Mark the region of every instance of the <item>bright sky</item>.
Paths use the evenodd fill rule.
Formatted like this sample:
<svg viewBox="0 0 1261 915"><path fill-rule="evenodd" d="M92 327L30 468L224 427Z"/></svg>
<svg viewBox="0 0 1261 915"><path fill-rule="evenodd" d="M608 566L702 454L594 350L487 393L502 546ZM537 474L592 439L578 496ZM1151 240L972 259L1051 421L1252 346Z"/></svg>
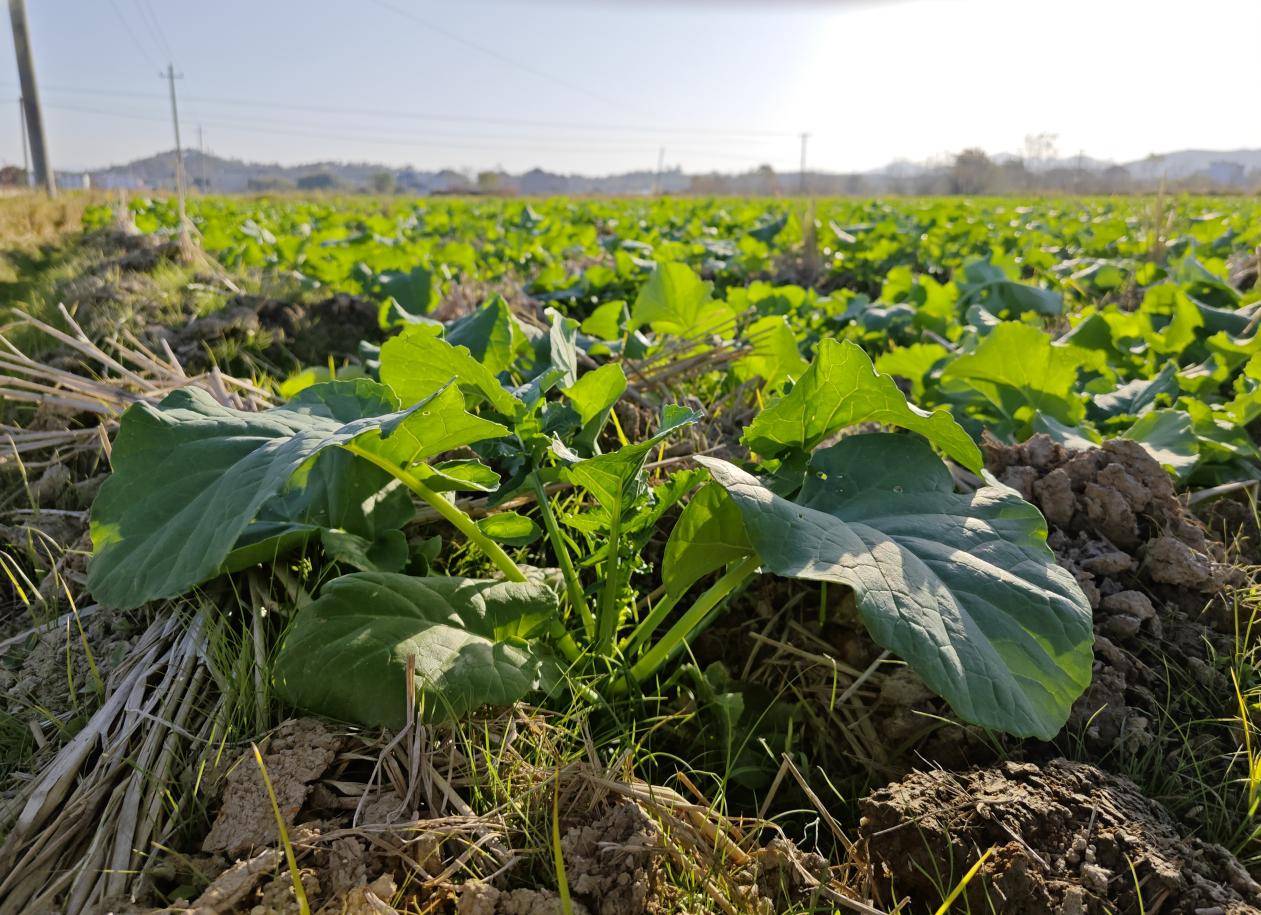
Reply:
<svg viewBox="0 0 1261 915"><path fill-rule="evenodd" d="M529 169L597 174L654 167L663 146L667 166L735 172L766 162L785 172L798 168L799 133L809 131L809 167L829 171L866 170L899 159L924 160L974 145L993 152L1020 151L1028 133L1057 133L1059 154L1124 160L1181 148L1229 149L1261 146L1249 99L1256 86L1256 59L1242 50L1261 32L1261 0L742 0L100 0L26 0L51 152L58 168L98 167L172 147L169 105L157 70L175 59L184 143L196 147L201 124L207 149L223 156L290 163L331 159L436 167ZM20 162L16 72L11 41L0 40L1 162Z"/></svg>

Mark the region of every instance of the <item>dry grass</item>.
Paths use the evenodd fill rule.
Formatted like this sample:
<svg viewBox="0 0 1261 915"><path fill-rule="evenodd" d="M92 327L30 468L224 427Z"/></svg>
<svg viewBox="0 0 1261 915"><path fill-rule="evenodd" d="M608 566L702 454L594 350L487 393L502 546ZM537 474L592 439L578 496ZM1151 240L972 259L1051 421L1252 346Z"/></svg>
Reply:
<svg viewBox="0 0 1261 915"><path fill-rule="evenodd" d="M0 250L30 250L42 245L56 243L68 234L82 228L82 218L86 208L93 205L108 202L110 196L104 191L68 191L51 200L41 193L23 192L0 196Z"/></svg>

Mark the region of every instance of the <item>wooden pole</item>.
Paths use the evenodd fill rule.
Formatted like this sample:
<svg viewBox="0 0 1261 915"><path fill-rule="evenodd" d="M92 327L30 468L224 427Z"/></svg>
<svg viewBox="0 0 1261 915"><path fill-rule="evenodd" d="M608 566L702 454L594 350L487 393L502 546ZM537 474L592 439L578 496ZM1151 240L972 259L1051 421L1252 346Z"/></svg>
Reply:
<svg viewBox="0 0 1261 915"><path fill-rule="evenodd" d="M178 203L178 213L180 228L180 238L182 243L187 244L186 183L175 89L175 83L176 75L172 64L168 64L167 72L163 75L168 79L171 111L173 123L175 146L175 175Z"/></svg>
<svg viewBox="0 0 1261 915"><path fill-rule="evenodd" d="M25 126L33 160L36 183L44 186L49 197L55 197L57 192L55 176L50 164L48 150L37 89L24 0L8 0L16 58L18 67Z"/></svg>

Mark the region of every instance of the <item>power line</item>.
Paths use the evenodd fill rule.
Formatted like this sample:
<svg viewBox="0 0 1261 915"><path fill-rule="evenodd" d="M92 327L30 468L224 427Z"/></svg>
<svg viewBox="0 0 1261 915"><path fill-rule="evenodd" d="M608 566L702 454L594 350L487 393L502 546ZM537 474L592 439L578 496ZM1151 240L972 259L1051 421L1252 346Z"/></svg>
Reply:
<svg viewBox="0 0 1261 915"><path fill-rule="evenodd" d="M364 140L368 142L416 148L438 148L468 151L502 151L502 144L480 145L464 143L435 143L428 138L432 135L418 135L414 138L381 136L364 137L348 136L345 132L329 133L303 129L258 126L229 121L207 120L201 121L203 125L229 130L330 140ZM658 148L649 146L635 147L617 144L603 147L586 147L571 145L525 145L514 142L513 148L518 150L546 152L623 153L641 152ZM168 118L138 113L68 105L48 104L46 108L161 123L167 122ZM678 149L674 152L746 162L764 162L766 157L742 156L695 149Z"/></svg>
<svg viewBox="0 0 1261 915"><path fill-rule="evenodd" d="M156 58L149 54L148 50L141 42L124 15L116 0L109 0L120 23L134 45L141 55L152 68L157 68Z"/></svg>
<svg viewBox="0 0 1261 915"><path fill-rule="evenodd" d="M164 47L163 43L153 22L151 21L146 13L146 7L142 4L141 0L133 0L133 3L140 19L153 42L154 46L158 48L159 54L163 53ZM166 56L171 57L168 53Z"/></svg>
<svg viewBox="0 0 1261 915"><path fill-rule="evenodd" d="M377 124L359 124L337 121L332 127L342 133L357 131L372 139L397 139L424 144L434 139L463 140L493 144L512 144L518 148L529 148L564 149L580 146L589 149L626 149L637 144L645 146L653 142L653 138L615 138L554 135L539 138L518 134L495 134L460 132L438 132L427 130L421 134ZM286 128L298 131L319 131L324 125L307 122L296 122L267 118L263 119L238 116L228 120L213 120L213 114L210 120L200 117L194 118L203 124L247 128L258 126L269 128ZM147 120L160 120L147 112L62 104L52 104L47 107L62 110ZM728 144L715 145L703 141L691 146L692 152L701 151L721 157L731 148ZM541 147L536 146L540 140L547 145ZM457 144L447 144L455 148L464 148ZM752 159L752 155L733 158Z"/></svg>
<svg viewBox="0 0 1261 915"><path fill-rule="evenodd" d="M634 111L641 114L647 114L634 106L593 91L588 87L571 81L508 56L494 49L471 40L429 20L420 17L411 11L386 0L372 0L376 5L408 19L429 30L508 65L576 92L616 108Z"/></svg>
<svg viewBox="0 0 1261 915"><path fill-rule="evenodd" d="M704 126L658 126L606 123L539 121L530 119L437 114L404 110L330 106L213 96L185 95L186 101L243 107L331 114L358 114L372 117L401 118L424 121L534 127L552 130L559 129L618 131L658 136L665 134L693 134L732 138L764 137L769 138L794 138L800 136L798 132ZM44 87L45 91L126 98L151 99L166 98L160 93L129 90L50 85Z"/></svg>

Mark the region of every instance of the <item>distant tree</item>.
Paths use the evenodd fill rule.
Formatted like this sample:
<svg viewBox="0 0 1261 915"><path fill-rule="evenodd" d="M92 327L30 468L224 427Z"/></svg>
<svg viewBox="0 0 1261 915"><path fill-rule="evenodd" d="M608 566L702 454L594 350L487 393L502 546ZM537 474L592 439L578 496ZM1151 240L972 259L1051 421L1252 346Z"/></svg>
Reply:
<svg viewBox="0 0 1261 915"><path fill-rule="evenodd" d="M479 172L476 177L476 186L478 191L482 193L494 193L500 189L502 185L502 174L496 171L487 170Z"/></svg>
<svg viewBox="0 0 1261 915"><path fill-rule="evenodd" d="M16 186L23 187L27 186L27 176L25 170L15 165L7 165L0 169L0 186Z"/></svg>
<svg viewBox="0 0 1261 915"><path fill-rule="evenodd" d="M339 179L331 173L321 172L297 178L297 188L301 190L329 190L337 188L340 184Z"/></svg>
<svg viewBox="0 0 1261 915"><path fill-rule="evenodd" d="M771 164L761 164L755 171L755 193L773 195L778 195L780 191L777 176Z"/></svg>
<svg viewBox="0 0 1261 915"><path fill-rule="evenodd" d="M1056 159L1058 134L1045 132L1036 134L1027 135L1024 140L1025 152L1025 157L1031 167L1037 168L1048 160Z"/></svg>
<svg viewBox="0 0 1261 915"><path fill-rule="evenodd" d="M394 174L388 171L383 170L373 173L370 179L370 183L373 191L379 194L387 194L392 193L395 189L395 178Z"/></svg>
<svg viewBox="0 0 1261 915"><path fill-rule="evenodd" d="M971 195L984 193L994 188L997 169L993 162L984 151L978 148L971 148L963 151L956 156L950 171L952 193Z"/></svg>
<svg viewBox="0 0 1261 915"><path fill-rule="evenodd" d="M266 176L262 177L249 178L247 182L247 190L260 193L290 190L294 189L294 183L286 178L278 176Z"/></svg>

